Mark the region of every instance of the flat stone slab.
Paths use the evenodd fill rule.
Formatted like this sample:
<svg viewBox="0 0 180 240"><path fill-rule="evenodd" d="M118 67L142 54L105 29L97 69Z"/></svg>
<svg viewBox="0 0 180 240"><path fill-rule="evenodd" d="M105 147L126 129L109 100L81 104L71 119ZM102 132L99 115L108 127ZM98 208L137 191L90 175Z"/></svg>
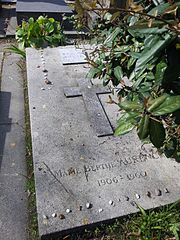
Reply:
<svg viewBox="0 0 180 240"><path fill-rule="evenodd" d="M34 167L36 186L37 208L40 238L44 239L50 236L59 236L87 225L95 224L129 214L137 212L136 202L147 210L176 201L180 196L180 165L173 160L158 155L156 150L149 145L144 145L137 139L136 134L132 133L121 137L109 136L99 136L96 127L92 124L91 113L94 104L92 95L89 96L90 107L87 107L86 97L82 91L78 92L86 80L87 85L83 87L88 91L89 82L85 78L89 65L63 65L59 51L64 48L58 48L41 50L27 49L27 69L31 126ZM115 128L118 112L118 106L107 104L108 94L99 94L94 80L91 87L95 88L101 107L109 121L111 127ZM66 90L76 87L76 98L68 97ZM46 85L44 79L52 81L53 85ZM97 120L98 129L102 128ZM102 121L107 118L102 117Z"/></svg>
<svg viewBox="0 0 180 240"><path fill-rule="evenodd" d="M17 54L8 53L3 56L1 85L0 98L0 230L1 228L0 240L10 239L15 240L27 240L27 227L28 221L26 183L27 181L25 176L27 175L26 168L25 146L24 119L24 97L23 80L20 67L18 65L20 58ZM9 47L7 45L3 47ZM1 52L0 55L2 57Z"/></svg>
<svg viewBox="0 0 180 240"><path fill-rule="evenodd" d="M61 48L59 51L63 65L78 64L83 63L87 63L86 57L85 54L82 49L79 49L75 47L68 47L64 48Z"/></svg>
<svg viewBox="0 0 180 240"><path fill-rule="evenodd" d="M45 0L41 1L33 0L17 0L17 4L16 6L17 12L39 12L44 13L50 12L65 13L71 13L72 11L65 2L64 0Z"/></svg>

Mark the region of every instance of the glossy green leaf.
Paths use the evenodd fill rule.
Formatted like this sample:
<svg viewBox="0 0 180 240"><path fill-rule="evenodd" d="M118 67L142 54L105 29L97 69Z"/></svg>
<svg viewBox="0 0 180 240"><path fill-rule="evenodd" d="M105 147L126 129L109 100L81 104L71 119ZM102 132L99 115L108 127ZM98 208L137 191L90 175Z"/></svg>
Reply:
<svg viewBox="0 0 180 240"><path fill-rule="evenodd" d="M121 109L128 111L133 111L131 110L141 112L143 109L143 104L142 106L139 102L135 101L131 101L125 100L123 101L118 104Z"/></svg>
<svg viewBox="0 0 180 240"><path fill-rule="evenodd" d="M151 119L150 122L150 139L154 146L158 148L162 147L165 139L165 130L162 123Z"/></svg>
<svg viewBox="0 0 180 240"><path fill-rule="evenodd" d="M136 122L137 117L141 116L140 115L139 113L131 111L132 112L127 112L121 116L117 123L118 123L118 125L122 123L123 122L129 121L128 122L130 121L135 124Z"/></svg>
<svg viewBox="0 0 180 240"><path fill-rule="evenodd" d="M147 27L147 23L146 26L146 28L143 28L137 24L138 25L133 26L128 29L129 33L134 36L146 36L146 34L161 34L168 31L167 28L160 28L156 27L152 28Z"/></svg>
<svg viewBox="0 0 180 240"><path fill-rule="evenodd" d="M118 126L115 131L115 135L117 136L125 134L129 132L135 127L136 123L135 117L139 116L138 115L137 113L124 113L126 114L122 115L118 121Z"/></svg>
<svg viewBox="0 0 180 240"><path fill-rule="evenodd" d="M97 68L92 67L89 71L87 75L87 78L91 79L95 77L96 75L97 74L101 71Z"/></svg>
<svg viewBox="0 0 180 240"><path fill-rule="evenodd" d="M149 133L149 129L150 119L148 115L144 115L141 119L138 130L138 135L141 140L142 140L148 137Z"/></svg>
<svg viewBox="0 0 180 240"><path fill-rule="evenodd" d="M127 67L128 70L132 67L136 60L134 57L131 57L128 62Z"/></svg>
<svg viewBox="0 0 180 240"><path fill-rule="evenodd" d="M122 31L120 27L117 27L107 38L104 42L105 45L112 45L113 42L119 33Z"/></svg>
<svg viewBox="0 0 180 240"><path fill-rule="evenodd" d="M161 83L163 79L165 71L167 67L167 64L163 61L162 61L158 63L156 67L155 78L156 85L157 83Z"/></svg>
<svg viewBox="0 0 180 240"><path fill-rule="evenodd" d="M120 82L123 77L123 72L121 66L118 66L114 68L114 74L116 78L117 78Z"/></svg>
<svg viewBox="0 0 180 240"><path fill-rule="evenodd" d="M148 104L149 106L147 110L149 111L147 112L152 112L157 108L165 101L168 96L169 98L169 95L165 93L166 94L161 95L161 96L154 99L149 99Z"/></svg>
<svg viewBox="0 0 180 240"><path fill-rule="evenodd" d="M174 39L172 35L168 33L166 33L163 37L159 36L156 36L156 43L153 43L151 47L149 49L145 49L142 53L142 56L137 60L136 64L136 68L138 69L140 68L151 61L153 58L159 56L159 55L164 48L165 50L165 48L169 43L173 41L173 39Z"/></svg>
<svg viewBox="0 0 180 240"><path fill-rule="evenodd" d="M180 109L180 95L176 95L178 96L171 96L167 97L164 101L159 107L154 109L152 112L153 115L156 116L160 116L166 114L171 113L179 109Z"/></svg>
<svg viewBox="0 0 180 240"><path fill-rule="evenodd" d="M148 12L149 15L153 15L153 17L155 13L158 14L156 13L161 14L165 11L165 10L169 8L170 4L168 3L162 3L164 4L159 4L159 5L152 9L150 9L152 10Z"/></svg>
<svg viewBox="0 0 180 240"><path fill-rule="evenodd" d="M133 124L130 122L123 122L123 123L119 125L116 129L114 135L115 133L115 136L123 135L131 131L135 127L134 124Z"/></svg>

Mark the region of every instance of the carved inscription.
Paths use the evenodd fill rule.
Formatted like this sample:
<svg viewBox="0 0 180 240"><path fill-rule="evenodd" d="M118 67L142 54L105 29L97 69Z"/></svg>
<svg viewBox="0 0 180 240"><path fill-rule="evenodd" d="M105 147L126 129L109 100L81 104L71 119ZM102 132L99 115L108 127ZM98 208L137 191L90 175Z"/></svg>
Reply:
<svg viewBox="0 0 180 240"><path fill-rule="evenodd" d="M127 166L139 164L147 161L148 156L145 154L140 153L138 157L136 156L129 157L124 159L121 159L120 157L114 161L108 162L110 163L94 164L85 164L82 169L78 168L71 167L68 169L60 169L54 172L54 173L58 178L62 178L66 177L71 176L85 175L87 182L88 180L89 174L94 173L96 173L100 171L105 171L109 170L110 171L114 169L115 168L120 168L124 166Z"/></svg>
<svg viewBox="0 0 180 240"><path fill-rule="evenodd" d="M98 180L97 182L100 187L103 186L107 185L116 184L120 182L122 180L127 180L131 181L135 179L144 178L148 176L146 175L148 175L146 171L142 172L138 172L127 174L117 176L110 178L106 178Z"/></svg>
<svg viewBox="0 0 180 240"><path fill-rule="evenodd" d="M63 169L63 168L56 171L54 171L54 174L58 179L63 178L77 176L81 176L79 175L85 176L86 181L88 182L91 174L96 174L99 172L106 172L113 171L113 169L117 169L121 170L121 167L124 168L124 166L127 166L139 164L146 162L149 156L145 154L140 153L138 156L127 157L123 159L119 156L116 160L108 162L109 163L91 164L85 164L80 168L71 167L67 169ZM112 179L107 180L109 179L103 180L99 180L98 184L102 184L106 182L107 184L116 183L122 179L131 180L143 176L143 173L133 173L131 174L127 174L127 176L119 176Z"/></svg>

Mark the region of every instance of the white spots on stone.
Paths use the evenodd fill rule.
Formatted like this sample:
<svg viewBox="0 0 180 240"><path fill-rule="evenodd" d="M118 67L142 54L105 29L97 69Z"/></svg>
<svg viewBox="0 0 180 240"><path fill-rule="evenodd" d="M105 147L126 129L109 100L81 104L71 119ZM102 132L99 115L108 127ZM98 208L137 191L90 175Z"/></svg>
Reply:
<svg viewBox="0 0 180 240"><path fill-rule="evenodd" d="M50 85L54 84L52 82L47 79L47 77L44 78L46 79L45 82L46 84Z"/></svg>
<svg viewBox="0 0 180 240"><path fill-rule="evenodd" d="M58 214L54 213L52 215L53 218L57 217L57 215Z"/></svg>
<svg viewBox="0 0 180 240"><path fill-rule="evenodd" d="M67 210L66 208L66 213L70 213L71 211L72 210L68 208Z"/></svg>
<svg viewBox="0 0 180 240"><path fill-rule="evenodd" d="M150 198L151 198L152 195L159 196L163 195L162 194L162 190L161 190L157 188L157 189L154 190L154 194L153 194L149 191L145 192L144 195ZM129 201L129 204L137 208L138 206L136 202L128 196L125 196L124 202L125 201ZM52 218L56 218L57 216L61 219L65 219L65 215L61 214L58 215L57 213L52 213ZM93 206L91 202L86 202L85 207L86 205L86 209L90 209ZM79 205L78 207L77 205L76 211L82 211L84 210L82 206L83 205ZM111 206L116 206L114 201L112 199L107 203ZM138 199L142 198L142 195L141 195L137 193L135 195L136 199ZM65 212L68 214L72 212L73 211L69 208L67 208ZM98 211L99 214L105 210L103 208L99 208ZM48 220L48 216L47 215L43 215L43 218L45 221ZM166 188L164 188L163 191L165 193L169 193L169 190ZM120 205L120 202L122 202L122 199L118 198L117 201ZM69 123L67 122L63 123L65 124L65 125Z"/></svg>
<svg viewBox="0 0 180 240"><path fill-rule="evenodd" d="M43 219L47 220L48 218L48 216L46 215L41 216L43 217Z"/></svg>
<svg viewBox="0 0 180 240"><path fill-rule="evenodd" d="M161 196L162 194L161 190L159 189L155 189L155 195L157 196Z"/></svg>
<svg viewBox="0 0 180 240"><path fill-rule="evenodd" d="M16 146L16 143L14 142L12 143L10 143L10 147L13 148L17 147Z"/></svg>
<svg viewBox="0 0 180 240"><path fill-rule="evenodd" d="M42 106L44 110L45 108L46 110L47 106L45 104Z"/></svg>
<svg viewBox="0 0 180 240"><path fill-rule="evenodd" d="M140 199L140 195L136 193L136 195L135 195L137 199Z"/></svg>
<svg viewBox="0 0 180 240"><path fill-rule="evenodd" d="M86 204L86 208L89 209L90 209L92 205L90 204L92 203L87 202Z"/></svg>

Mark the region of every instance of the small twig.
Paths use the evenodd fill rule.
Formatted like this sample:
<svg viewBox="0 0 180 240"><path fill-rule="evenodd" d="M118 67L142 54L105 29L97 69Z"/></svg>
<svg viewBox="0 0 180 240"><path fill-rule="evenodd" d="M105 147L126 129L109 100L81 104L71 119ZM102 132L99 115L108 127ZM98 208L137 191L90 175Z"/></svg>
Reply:
<svg viewBox="0 0 180 240"><path fill-rule="evenodd" d="M134 15L138 14L142 16L148 17L149 18L153 18L153 19L161 21L168 25L169 25L169 22L164 19L163 19L160 17L155 16L147 14L148 13L138 12L131 10L120 8L114 8L110 7L112 8L93 8L90 10L86 10L89 11L95 11L93 10L98 11L109 11L113 10L111 11L117 11L115 10L128 13L136 14Z"/></svg>

